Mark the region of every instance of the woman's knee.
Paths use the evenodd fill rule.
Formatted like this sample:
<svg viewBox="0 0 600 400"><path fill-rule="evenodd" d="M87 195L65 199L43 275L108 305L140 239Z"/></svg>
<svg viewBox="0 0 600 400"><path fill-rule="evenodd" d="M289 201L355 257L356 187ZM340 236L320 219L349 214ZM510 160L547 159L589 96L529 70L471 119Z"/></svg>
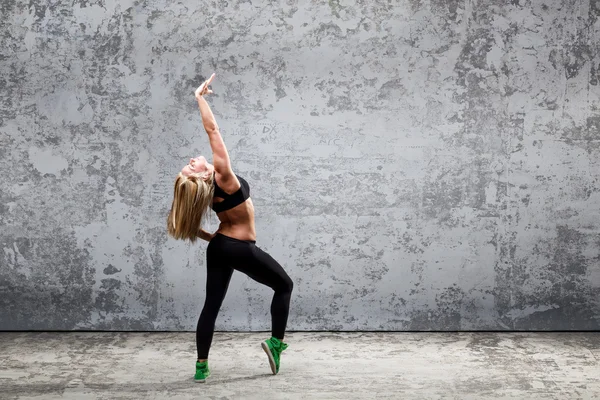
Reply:
<svg viewBox="0 0 600 400"><path fill-rule="evenodd" d="M221 306L221 302L219 301L206 301L202 309L201 314L201 318L203 317L211 319L216 319L217 316L219 312Z"/></svg>
<svg viewBox="0 0 600 400"><path fill-rule="evenodd" d="M290 277L286 275L283 280L283 284L282 285L281 290L286 292L291 293L293 289L294 285L294 284Z"/></svg>

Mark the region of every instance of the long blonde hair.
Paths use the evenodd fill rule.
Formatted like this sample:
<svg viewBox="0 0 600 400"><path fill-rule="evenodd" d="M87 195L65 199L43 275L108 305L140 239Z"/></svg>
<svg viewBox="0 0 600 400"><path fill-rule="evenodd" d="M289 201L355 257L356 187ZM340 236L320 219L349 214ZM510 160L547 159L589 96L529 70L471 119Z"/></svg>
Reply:
<svg viewBox="0 0 600 400"><path fill-rule="evenodd" d="M209 207L212 203L214 192L214 184L213 186L214 175L212 174L205 180L201 176L195 175L184 176L183 174L179 173L175 181L174 190L174 195L171 209L168 216L167 223L168 234L174 238L180 240L188 240L193 243L198 239L197 235L202 226L202 222L209 212Z"/></svg>

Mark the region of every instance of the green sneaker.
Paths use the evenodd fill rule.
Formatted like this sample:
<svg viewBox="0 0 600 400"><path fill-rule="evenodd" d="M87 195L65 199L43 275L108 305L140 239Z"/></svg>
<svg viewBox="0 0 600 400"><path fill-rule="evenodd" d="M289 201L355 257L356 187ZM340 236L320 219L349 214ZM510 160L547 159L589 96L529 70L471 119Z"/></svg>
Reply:
<svg viewBox="0 0 600 400"><path fill-rule="evenodd" d="M287 349L288 345L284 343L280 340L274 337L269 338L271 339L265 341L260 344L268 357L270 366L273 374L277 374L279 370L280 364L280 356L283 351Z"/></svg>
<svg viewBox="0 0 600 400"><path fill-rule="evenodd" d="M196 362L196 372L194 378L196 382L198 382L203 383L210 375L210 371L208 367L208 362L206 361L204 362Z"/></svg>

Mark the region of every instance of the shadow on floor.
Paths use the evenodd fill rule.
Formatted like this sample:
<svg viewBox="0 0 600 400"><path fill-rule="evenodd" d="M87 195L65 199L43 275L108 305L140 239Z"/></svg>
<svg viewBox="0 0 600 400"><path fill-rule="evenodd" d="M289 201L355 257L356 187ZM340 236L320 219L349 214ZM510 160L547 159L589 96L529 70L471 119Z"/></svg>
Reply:
<svg viewBox="0 0 600 400"><path fill-rule="evenodd" d="M269 373L255 375L234 377L220 376L211 376L205 383L195 382L192 377L171 382L155 383L134 383L126 384L120 383L116 384L104 383L85 383L80 380L71 380L58 383L28 383L16 384L12 383L7 385L0 383L0 391L5 395L17 395L60 394L77 392L96 391L101 391L108 390L121 393L134 392L176 391L205 386L229 384L268 378L275 376Z"/></svg>

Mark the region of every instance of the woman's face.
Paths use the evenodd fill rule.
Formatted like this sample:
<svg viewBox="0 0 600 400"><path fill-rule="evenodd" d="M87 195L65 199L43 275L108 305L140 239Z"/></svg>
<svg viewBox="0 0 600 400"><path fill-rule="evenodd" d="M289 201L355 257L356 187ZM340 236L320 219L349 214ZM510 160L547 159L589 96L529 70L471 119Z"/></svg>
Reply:
<svg viewBox="0 0 600 400"><path fill-rule="evenodd" d="M207 162L206 158L202 156L199 156L195 158L191 158L189 163L183 167L181 171L182 175L186 176L186 177L193 174L197 174L203 176L209 176L213 173L214 169L213 165Z"/></svg>

